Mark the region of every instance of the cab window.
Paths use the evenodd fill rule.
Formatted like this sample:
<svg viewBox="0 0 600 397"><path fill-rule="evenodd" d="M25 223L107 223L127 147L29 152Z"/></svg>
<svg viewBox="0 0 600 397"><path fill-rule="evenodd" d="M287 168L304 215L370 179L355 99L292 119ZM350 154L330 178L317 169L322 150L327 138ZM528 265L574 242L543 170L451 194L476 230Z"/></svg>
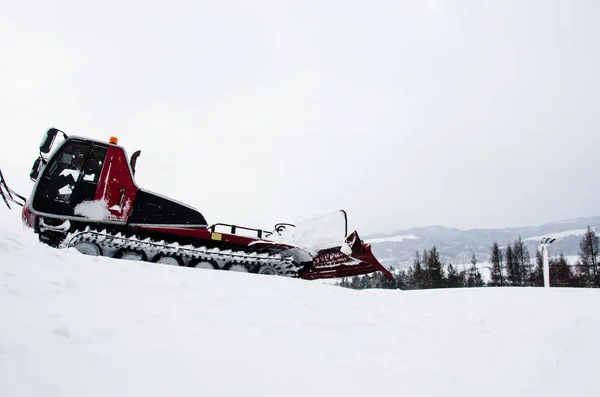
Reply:
<svg viewBox="0 0 600 397"><path fill-rule="evenodd" d="M92 151L84 170L83 175L82 181L90 183L97 184L103 167L107 151L107 148L103 147L95 146Z"/></svg>

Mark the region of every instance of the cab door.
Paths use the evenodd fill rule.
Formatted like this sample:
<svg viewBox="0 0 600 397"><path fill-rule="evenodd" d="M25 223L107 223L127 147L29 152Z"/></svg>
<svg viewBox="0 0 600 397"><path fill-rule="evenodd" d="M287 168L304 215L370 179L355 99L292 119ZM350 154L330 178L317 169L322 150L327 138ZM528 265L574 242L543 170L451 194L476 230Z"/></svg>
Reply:
<svg viewBox="0 0 600 397"><path fill-rule="evenodd" d="M96 193L94 197L95 201L104 203L105 207L108 212L108 219L117 222L126 222L131 212L134 201L138 191L138 188L133 179L133 175L124 150L120 146L112 145L108 147L105 165L102 172Z"/></svg>

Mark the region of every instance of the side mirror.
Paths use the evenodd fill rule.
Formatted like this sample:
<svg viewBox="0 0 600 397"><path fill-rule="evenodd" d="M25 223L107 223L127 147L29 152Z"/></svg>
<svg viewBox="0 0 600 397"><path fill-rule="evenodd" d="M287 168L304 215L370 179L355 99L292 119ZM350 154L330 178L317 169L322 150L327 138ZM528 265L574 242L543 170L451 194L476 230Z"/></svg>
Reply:
<svg viewBox="0 0 600 397"><path fill-rule="evenodd" d="M41 153L46 154L48 154L58 132L62 133L65 139L67 138L67 135L62 131L55 128L51 128L46 131L45 135L44 135L39 148Z"/></svg>
<svg viewBox="0 0 600 397"><path fill-rule="evenodd" d="M44 165L44 161L43 161L42 157L38 157L35 161L33 165L31 170L30 175L31 180L35 182L38 178L41 171Z"/></svg>
<svg viewBox="0 0 600 397"><path fill-rule="evenodd" d="M58 131L56 128L49 128L51 129L47 130L41 142L39 147L40 151L44 154L48 154L49 151L55 138Z"/></svg>

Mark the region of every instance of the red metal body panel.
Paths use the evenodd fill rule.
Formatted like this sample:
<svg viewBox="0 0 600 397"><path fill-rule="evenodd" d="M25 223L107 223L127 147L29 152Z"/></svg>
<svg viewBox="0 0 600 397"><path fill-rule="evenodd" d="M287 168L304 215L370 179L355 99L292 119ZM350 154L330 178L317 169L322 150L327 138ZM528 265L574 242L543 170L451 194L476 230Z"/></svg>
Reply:
<svg viewBox="0 0 600 397"><path fill-rule="evenodd" d="M393 280L393 275L386 269L375 267L365 262L362 262L357 265L347 266L341 265L323 268L317 268L316 271L304 273L300 277L307 280L323 279L332 278L353 277L353 276L369 274L380 270L388 279Z"/></svg>
<svg viewBox="0 0 600 397"><path fill-rule="evenodd" d="M154 232L196 238L202 240L206 240L210 239L211 231L204 227L200 228L190 228L172 227L168 227L166 224L164 227L152 226L133 226L135 229Z"/></svg>
<svg viewBox="0 0 600 397"><path fill-rule="evenodd" d="M126 155L122 148L111 146L108 149L106 158L99 181L94 200L105 200L107 207L110 212L117 220L126 221L131 213L133 202L138 191L138 187L135 185Z"/></svg>
<svg viewBox="0 0 600 397"><path fill-rule="evenodd" d="M315 268L314 272L304 274L301 278L310 279L335 278L367 274L372 272L381 271L388 279L393 280L393 276L374 256L369 250L363 254L353 253L350 257L340 251L328 252L317 255L313 260Z"/></svg>
<svg viewBox="0 0 600 397"><path fill-rule="evenodd" d="M346 243L352 252L348 255L340 250L325 250L318 254L313 260L316 273L309 273L302 277L308 279L345 277L370 273L380 271L390 280L394 279L392 273L381 264L372 253L371 245L362 243L356 231L347 236Z"/></svg>
<svg viewBox="0 0 600 397"><path fill-rule="evenodd" d="M192 228L170 227L166 225L162 227L144 226L134 226L135 229L175 235L194 238L200 240L212 240L244 246L248 246L252 243L256 244L260 244L261 240L254 238L232 234L219 232L212 232L207 227L199 228ZM291 246L284 244L276 243L278 246L283 247L291 248ZM273 245L269 241L264 244Z"/></svg>
<svg viewBox="0 0 600 397"><path fill-rule="evenodd" d="M29 208L29 200L27 200L23 206L22 211L22 223L28 227L33 228L35 224L35 220L36 216L32 214Z"/></svg>

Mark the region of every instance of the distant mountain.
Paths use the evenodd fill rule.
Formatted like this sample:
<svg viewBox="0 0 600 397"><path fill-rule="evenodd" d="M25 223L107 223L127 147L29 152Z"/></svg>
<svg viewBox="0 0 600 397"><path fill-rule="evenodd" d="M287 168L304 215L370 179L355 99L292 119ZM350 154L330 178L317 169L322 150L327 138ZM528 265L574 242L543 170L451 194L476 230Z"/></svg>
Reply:
<svg viewBox="0 0 600 397"><path fill-rule="evenodd" d="M556 241L550 246L549 251L550 257L562 253L567 256L576 256L579 252L579 243L588 226L596 231L600 230L600 216L559 221L538 226L531 226L501 229L471 229L463 230L441 226L434 226L413 228L402 230L389 234L377 234L365 236L364 241L372 243L373 251L385 266L393 266L397 268L407 268L411 265L417 251L422 252L431 248L435 245L446 264L466 264L470 262L473 251L479 262L488 262L490 257L492 244L495 240L502 248L521 237L529 249L532 260L535 260L536 250L542 237L557 237Z"/></svg>

